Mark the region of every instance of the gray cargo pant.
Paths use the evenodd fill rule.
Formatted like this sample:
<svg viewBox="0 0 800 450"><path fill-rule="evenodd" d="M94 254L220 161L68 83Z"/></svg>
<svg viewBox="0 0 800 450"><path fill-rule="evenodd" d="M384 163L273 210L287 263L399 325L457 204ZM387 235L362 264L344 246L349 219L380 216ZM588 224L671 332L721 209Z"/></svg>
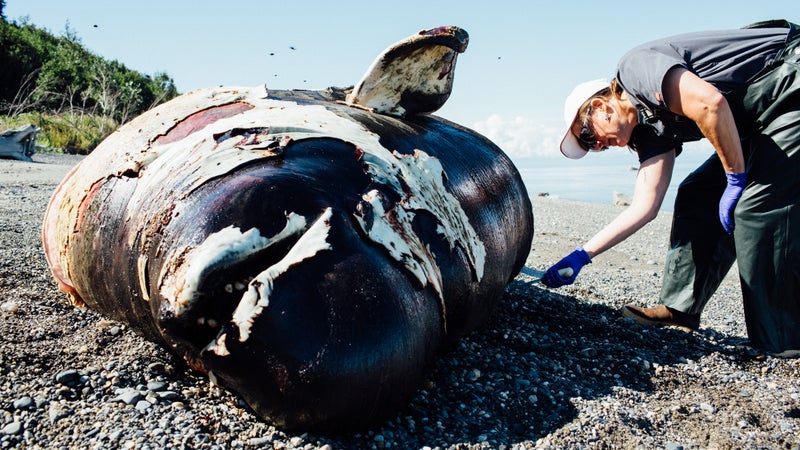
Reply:
<svg viewBox="0 0 800 450"><path fill-rule="evenodd" d="M788 46L785 62L752 82L744 101L755 118L756 132L742 142L747 162L748 182L734 212L735 229L732 238L723 231L718 216L718 203L727 183L719 159L715 154L680 184L675 202L672 228L661 293L661 303L674 309L692 314L700 314L734 262L738 260L745 319L749 339L754 347L777 353L789 350L800 350L800 46L795 39L794 44Z"/></svg>

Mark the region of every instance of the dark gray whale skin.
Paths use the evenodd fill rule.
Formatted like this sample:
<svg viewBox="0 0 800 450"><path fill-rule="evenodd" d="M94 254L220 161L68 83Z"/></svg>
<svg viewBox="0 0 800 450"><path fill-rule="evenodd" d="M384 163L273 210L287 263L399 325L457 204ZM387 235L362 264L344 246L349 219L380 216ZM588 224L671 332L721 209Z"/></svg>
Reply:
<svg viewBox="0 0 800 450"><path fill-rule="evenodd" d="M369 428L398 412L418 389L426 369L443 347L484 323L502 298L504 287L523 267L533 239L533 212L525 186L510 159L492 142L475 132L434 116L392 117L342 103L338 91L269 91L266 97L220 88L191 93L193 108L174 100L125 125L68 175L53 195L44 223L44 247L56 280L74 302L126 323L152 341L160 342L217 383L237 393L264 420L288 430L342 431ZM431 258L392 253L406 242L420 242ZM428 170L424 179L410 177L414 172L392 172L404 162ZM216 158L225 151L243 161L220 170ZM313 120L280 119L282 112L320 117L320 126L312 127ZM417 261L436 267L416 276ZM367 147L360 134L379 139ZM393 152L391 157L376 151L380 146ZM232 100L204 102L229 94ZM329 132L325 124L347 130Z"/></svg>

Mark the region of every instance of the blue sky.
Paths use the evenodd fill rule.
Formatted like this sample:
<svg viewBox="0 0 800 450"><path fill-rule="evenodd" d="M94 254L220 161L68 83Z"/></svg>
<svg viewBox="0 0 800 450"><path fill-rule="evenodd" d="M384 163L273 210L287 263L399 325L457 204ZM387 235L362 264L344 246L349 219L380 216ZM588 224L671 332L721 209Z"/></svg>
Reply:
<svg viewBox="0 0 800 450"><path fill-rule="evenodd" d="M739 27L760 20L778 17L800 22L797 0L761 1L690 1L678 0L659 2L618 0L614 2L580 1L452 1L384 0L290 1L228 0L224 2L168 0L145 0L118 2L103 0L6 0L5 16L10 20L23 19L61 35L68 24L90 51L144 73L168 72L181 92L216 85L255 85L264 83L272 89L301 88L312 89L355 84L378 54L393 43L420 30L442 25L458 25L470 34L469 48L458 58L453 95L437 115L483 132L515 158L557 154L555 147L561 127L563 100L576 83L594 78L612 76L618 57L635 44L681 32Z"/></svg>

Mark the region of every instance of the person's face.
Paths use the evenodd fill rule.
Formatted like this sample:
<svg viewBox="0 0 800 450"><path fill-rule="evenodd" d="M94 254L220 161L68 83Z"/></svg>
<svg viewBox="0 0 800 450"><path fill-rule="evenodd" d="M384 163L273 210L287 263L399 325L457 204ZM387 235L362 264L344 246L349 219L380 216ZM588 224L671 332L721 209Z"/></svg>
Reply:
<svg viewBox="0 0 800 450"><path fill-rule="evenodd" d="M610 103L600 99L594 99L589 106L590 112L585 121L576 120L571 130L585 149L591 151L602 151L611 146L623 147L628 144L634 127L625 116L621 114L619 108L614 108Z"/></svg>

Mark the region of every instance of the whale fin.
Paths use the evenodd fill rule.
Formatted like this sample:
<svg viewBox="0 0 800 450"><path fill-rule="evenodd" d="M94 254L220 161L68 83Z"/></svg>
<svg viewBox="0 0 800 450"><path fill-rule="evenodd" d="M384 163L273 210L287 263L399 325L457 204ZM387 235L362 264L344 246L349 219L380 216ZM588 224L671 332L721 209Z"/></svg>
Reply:
<svg viewBox="0 0 800 450"><path fill-rule="evenodd" d="M432 113L444 105L451 92L457 54L465 52L468 42L468 35L466 31L454 26L445 26L422 31L396 43L379 55L346 99L346 103L351 106L359 107L383 114L402 117Z"/></svg>

